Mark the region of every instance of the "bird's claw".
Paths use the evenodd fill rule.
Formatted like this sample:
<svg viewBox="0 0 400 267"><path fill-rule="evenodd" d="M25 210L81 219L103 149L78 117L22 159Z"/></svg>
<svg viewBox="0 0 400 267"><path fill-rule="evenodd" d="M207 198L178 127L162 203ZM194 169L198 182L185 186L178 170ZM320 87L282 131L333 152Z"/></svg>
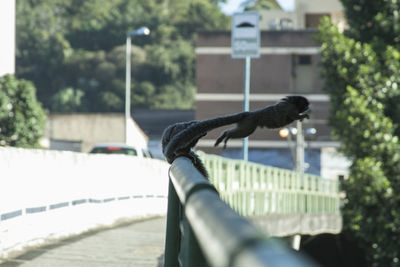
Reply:
<svg viewBox="0 0 400 267"><path fill-rule="evenodd" d="M224 142L223 149L226 149L227 143L227 142L230 138L229 134L229 130L225 131L224 131L221 136L217 139L214 145L216 148L222 141Z"/></svg>

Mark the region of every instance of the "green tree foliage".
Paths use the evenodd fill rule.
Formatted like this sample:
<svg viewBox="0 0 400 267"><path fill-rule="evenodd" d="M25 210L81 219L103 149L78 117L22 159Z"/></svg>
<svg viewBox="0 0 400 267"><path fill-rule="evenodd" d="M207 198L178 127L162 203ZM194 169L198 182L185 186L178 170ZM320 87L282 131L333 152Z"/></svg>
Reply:
<svg viewBox="0 0 400 267"><path fill-rule="evenodd" d="M143 106L153 108L193 108L194 103L195 73L195 56L194 52L195 34L197 30L228 29L230 20L219 9L215 0L100 0L79 1L75 0L17 0L17 76L31 80L35 83L38 91L38 97L45 107L52 111L65 112L73 111L82 112L98 112L102 111L119 112L124 111L125 83L125 53L126 33L144 25L149 27L152 33L148 36L136 36L132 38L132 69L131 100L134 106Z"/></svg>
<svg viewBox="0 0 400 267"><path fill-rule="evenodd" d="M400 203L400 154L399 133L400 89L398 85L399 77L400 54L396 43L383 28L388 26L377 21L395 21L389 15L386 19L381 17L397 5L396 1L375 1L381 4L362 4L358 1L342 0L351 26L348 32L342 34L327 18L322 21L318 38L321 42L322 73L326 81L326 91L330 94L332 106L330 122L334 129L334 136L342 142L341 150L352 162L349 179L345 181L343 187L347 194L343 211L345 232L355 237L366 256L371 266L395 266L399 265L400 237L400 214L398 210ZM361 26L369 27L370 23L376 28L373 34ZM354 17L359 9L368 10L361 16Z"/></svg>
<svg viewBox="0 0 400 267"><path fill-rule="evenodd" d="M0 146L36 147L44 131L46 117L44 111L36 98L36 90L33 84L29 81L16 79L13 75L6 75L0 78Z"/></svg>
<svg viewBox="0 0 400 267"><path fill-rule="evenodd" d="M400 2L393 0L380 0L376 1L360 0L341 0L345 8L346 17L350 27L349 33L358 40L364 42L382 42L388 45L396 45L400 44Z"/></svg>
<svg viewBox="0 0 400 267"><path fill-rule="evenodd" d="M16 59L16 68L17 76L29 80L33 81L37 89L38 98L45 106L49 105L50 97L58 91L58 88L64 87L64 80L62 76L63 71L62 66L65 57L72 53L70 45L64 36L66 29L66 22L63 16L65 8L62 0L54 0L50 6L50 1L41 1L37 0L27 1L20 0L16 2L16 40L17 44Z"/></svg>
<svg viewBox="0 0 400 267"><path fill-rule="evenodd" d="M281 9L280 5L278 4L276 0L246 0L240 5L243 7L245 7L245 11L258 10L278 9Z"/></svg>
<svg viewBox="0 0 400 267"><path fill-rule="evenodd" d="M59 91L52 97L51 106L53 110L57 110L61 112L73 112L77 110L78 110L81 105L82 98L85 94L80 90L76 90L72 88L67 88Z"/></svg>

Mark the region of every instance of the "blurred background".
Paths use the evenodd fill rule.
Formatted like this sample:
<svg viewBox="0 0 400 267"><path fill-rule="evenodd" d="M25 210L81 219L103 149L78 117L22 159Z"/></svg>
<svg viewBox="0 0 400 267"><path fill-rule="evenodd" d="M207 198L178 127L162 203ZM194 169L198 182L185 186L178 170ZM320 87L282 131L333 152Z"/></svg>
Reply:
<svg viewBox="0 0 400 267"><path fill-rule="evenodd" d="M59 166L55 157L68 164L58 170L84 162L83 173L90 174L90 166L100 166L105 153L134 155L144 162L157 162L153 183L166 176L160 141L164 128L176 122L206 119L242 111L243 105L244 63L231 57L231 16L236 12L259 11L260 57L251 60L250 93L250 111L273 104L286 95L304 95L311 103L311 118L303 122L301 130L296 124L277 130L261 129L249 138L249 161L290 170L296 170L296 149L301 148L304 155L304 172L342 182L344 231L350 239L354 240L371 266L395 266L399 265L400 235L400 218L398 214L400 162L399 129L400 9L398 1L323 0L232 0L228 1L208 0L88 0L1 0L0 5L0 129L1 167L2 199L0 228L10 218L20 216L19 209L25 205L35 208L65 203L65 198L38 197L36 192L45 192L45 187L30 195L35 201L20 200L11 189L18 191L21 184L36 186L50 181ZM213 147L214 139L226 128L211 132L198 143L196 149L234 159L243 159L241 140L231 140L225 150ZM84 189L72 201L83 199L104 200L113 198L102 191L95 197L88 197ZM123 185L129 183L129 177L121 178L120 186L113 189L116 198L126 196ZM166 183L156 193L138 192L141 196L149 195L167 197ZM95 167L96 173L106 181L114 172ZM52 158L52 167L47 168L35 158ZM118 165L116 173L126 173L128 166ZM121 164L126 157L118 155L112 159ZM30 175L39 180L26 182ZM166 199L159 207L162 215ZM302 137L301 143L296 139L300 132ZM70 186L79 184L79 177ZM22 165L32 169L19 169ZM150 175L143 169L140 173Z"/></svg>

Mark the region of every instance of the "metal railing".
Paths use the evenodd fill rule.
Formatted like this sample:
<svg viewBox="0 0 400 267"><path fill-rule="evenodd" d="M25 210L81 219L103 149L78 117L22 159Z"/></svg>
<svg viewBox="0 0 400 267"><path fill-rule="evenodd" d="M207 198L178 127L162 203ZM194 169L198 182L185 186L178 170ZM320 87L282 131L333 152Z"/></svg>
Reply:
<svg viewBox="0 0 400 267"><path fill-rule="evenodd" d="M268 238L246 219L235 212L221 199L215 187L203 176L197 170L189 159L185 157L179 157L171 164L170 175L165 256L165 266L169 267L182 266L290 266L316 266L301 255L292 251L278 242ZM210 176L215 175L212 171Z"/></svg>
<svg viewBox="0 0 400 267"><path fill-rule="evenodd" d="M210 174L210 181L214 184L222 199L241 215L246 216L255 216L273 214L298 213L305 214L340 214L339 182L337 180L325 179L315 175L305 174L287 170L239 160L233 160L214 155L209 155L202 152L198 152L201 159Z"/></svg>

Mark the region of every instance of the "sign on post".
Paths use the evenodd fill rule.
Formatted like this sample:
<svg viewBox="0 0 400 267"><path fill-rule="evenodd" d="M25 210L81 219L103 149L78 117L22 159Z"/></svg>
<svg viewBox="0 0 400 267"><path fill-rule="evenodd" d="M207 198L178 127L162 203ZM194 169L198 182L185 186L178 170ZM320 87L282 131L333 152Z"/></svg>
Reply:
<svg viewBox="0 0 400 267"><path fill-rule="evenodd" d="M244 97L243 106L245 111L249 111L250 80L250 59L259 57L260 38L259 25L259 11L248 11L250 12L237 13L232 16L231 49L232 47L232 58L245 58ZM243 139L243 158L246 162L248 159L248 139L247 137Z"/></svg>
<svg viewBox="0 0 400 267"><path fill-rule="evenodd" d="M237 13L232 16L232 29L231 36L232 58L247 58L245 57L258 58L259 56L260 39L259 22L259 11L247 11L249 12Z"/></svg>

